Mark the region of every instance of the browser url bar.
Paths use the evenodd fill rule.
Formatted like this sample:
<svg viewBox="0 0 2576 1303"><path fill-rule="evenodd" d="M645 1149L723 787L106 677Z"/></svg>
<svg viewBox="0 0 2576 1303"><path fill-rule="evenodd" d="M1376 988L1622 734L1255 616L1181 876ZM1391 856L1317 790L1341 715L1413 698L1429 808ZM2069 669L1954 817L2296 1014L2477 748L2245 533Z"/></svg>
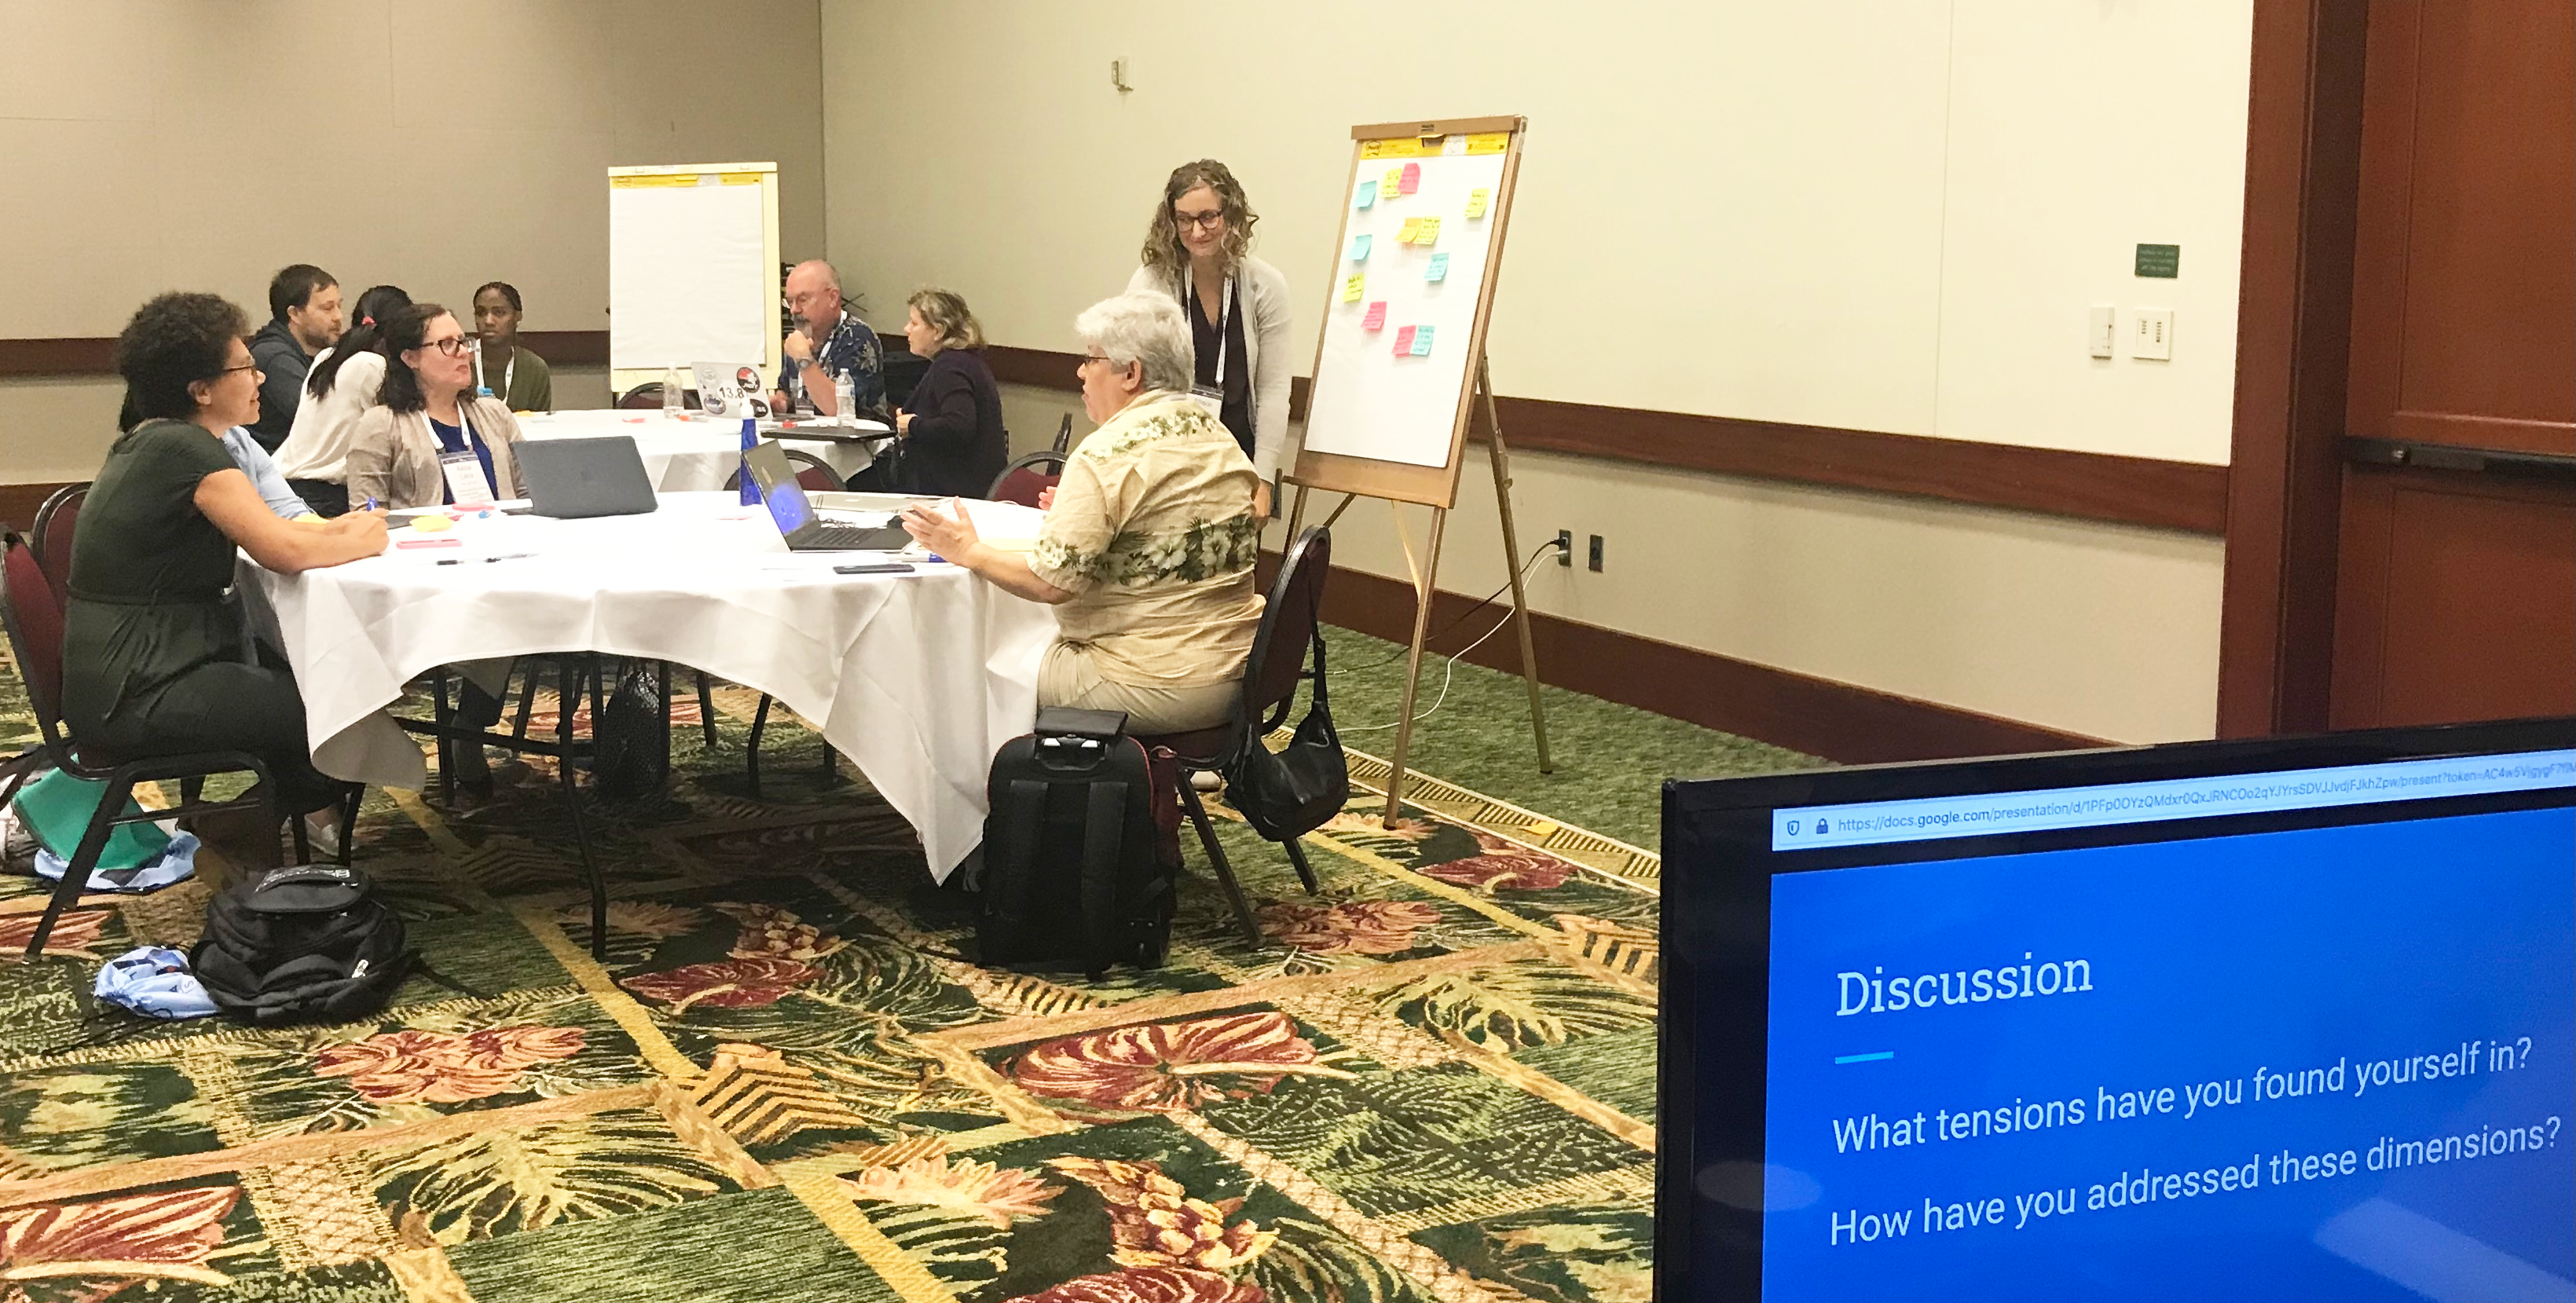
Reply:
<svg viewBox="0 0 2576 1303"><path fill-rule="evenodd" d="M1844 847L2345 806L2428 798L2478 795L2576 787L2576 749L2506 755L2421 760L2354 766L1968 796L1778 809L1773 815L1773 851Z"/></svg>

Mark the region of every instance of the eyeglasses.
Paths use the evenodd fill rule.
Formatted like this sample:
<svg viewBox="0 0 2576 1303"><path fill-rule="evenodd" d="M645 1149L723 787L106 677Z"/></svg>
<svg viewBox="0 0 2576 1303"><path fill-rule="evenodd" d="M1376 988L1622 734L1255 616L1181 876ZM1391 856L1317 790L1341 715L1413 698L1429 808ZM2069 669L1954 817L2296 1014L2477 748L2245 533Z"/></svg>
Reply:
<svg viewBox="0 0 2576 1303"><path fill-rule="evenodd" d="M1078 369L1096 363L1106 363L1114 365L1124 365L1115 363L1113 359L1105 355L1094 353L1085 356L1078 365Z"/></svg>
<svg viewBox="0 0 2576 1303"><path fill-rule="evenodd" d="M221 373L226 374L237 371L258 371L260 366L254 361L236 365L228 366L221 369Z"/></svg>
<svg viewBox="0 0 2576 1303"><path fill-rule="evenodd" d="M1177 225L1183 228L1195 227L1202 230L1216 230L1224 224L1225 218L1223 210L1219 209L1196 214L1174 211L1173 216Z"/></svg>
<svg viewBox="0 0 2576 1303"><path fill-rule="evenodd" d="M472 337L460 336L424 341L424 347L432 348L449 357L456 357L479 351L480 340Z"/></svg>

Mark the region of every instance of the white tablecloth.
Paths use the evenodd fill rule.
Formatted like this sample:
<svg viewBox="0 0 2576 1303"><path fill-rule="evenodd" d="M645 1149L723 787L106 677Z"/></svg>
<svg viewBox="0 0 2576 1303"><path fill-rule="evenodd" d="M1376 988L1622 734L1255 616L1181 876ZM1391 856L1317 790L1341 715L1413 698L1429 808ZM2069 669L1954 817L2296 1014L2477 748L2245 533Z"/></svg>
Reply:
<svg viewBox="0 0 2576 1303"><path fill-rule="evenodd" d="M648 475L657 490L664 492L721 490L740 464L740 422L686 417L673 418L656 411L605 409L530 414L518 417L522 436L529 439L629 435L635 439ZM844 480L871 464L872 454L866 445L818 440L802 440L789 436L778 439L783 446L816 454ZM861 420L850 433L884 431L883 423Z"/></svg>
<svg viewBox="0 0 2576 1303"><path fill-rule="evenodd" d="M306 705L311 756L322 772L352 781L417 790L427 779L421 746L383 713L414 676L436 665L548 652L587 651L689 665L768 693L811 722L919 832L934 874L943 878L980 840L990 759L1001 743L1030 729L1039 661L1056 630L1052 609L1014 597L953 566L922 560L913 575L837 576L830 568L867 554L789 553L767 516L720 493L666 494L656 514L571 521L519 516L461 523L456 546L404 549L341 566L281 577L242 558L240 590L292 665ZM1034 533L1036 514L1010 504L972 503L978 524L999 533Z"/></svg>

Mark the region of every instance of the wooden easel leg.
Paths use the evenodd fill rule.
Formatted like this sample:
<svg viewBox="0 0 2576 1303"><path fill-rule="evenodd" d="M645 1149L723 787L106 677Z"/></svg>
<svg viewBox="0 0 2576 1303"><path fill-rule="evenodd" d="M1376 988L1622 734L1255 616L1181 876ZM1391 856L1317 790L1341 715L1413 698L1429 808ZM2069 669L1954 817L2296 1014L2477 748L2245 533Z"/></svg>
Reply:
<svg viewBox="0 0 2576 1303"><path fill-rule="evenodd" d="M1447 511L1433 507L1426 556L1416 578L1417 608L1407 661L1389 777L1384 822L1391 827L1400 810L1414 708L1433 597L1437 564Z"/></svg>
<svg viewBox="0 0 2576 1303"><path fill-rule="evenodd" d="M1523 558L1518 545L1507 453L1485 358L1479 357L1477 378L1491 440L1491 465L1495 481L1503 542L1505 546L1521 665L1527 691L1539 770L1543 773L1553 773L1547 739L1544 712L1523 575Z"/></svg>
<svg viewBox="0 0 2576 1303"><path fill-rule="evenodd" d="M1286 549L1293 546L1299 534L1304 515L1308 490L1303 484L1296 485L1287 518L1287 528L1283 543L1283 557Z"/></svg>

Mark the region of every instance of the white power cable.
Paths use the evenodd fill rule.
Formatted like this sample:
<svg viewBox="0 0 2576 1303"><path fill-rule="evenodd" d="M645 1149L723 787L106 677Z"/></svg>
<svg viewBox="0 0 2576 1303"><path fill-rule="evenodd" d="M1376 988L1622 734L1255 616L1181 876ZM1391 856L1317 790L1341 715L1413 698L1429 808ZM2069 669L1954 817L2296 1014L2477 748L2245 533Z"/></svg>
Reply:
<svg viewBox="0 0 2576 1303"><path fill-rule="evenodd" d="M1459 652L1449 657L1448 664L1444 671L1442 688L1431 707L1413 718L1412 722L1418 723L1431 717L1443 704L1450 687L1456 665L1468 654L1513 621L1516 612L1506 612L1494 627ZM1348 727L1338 730L1344 732L1380 731L1395 728L1400 721L1382 725Z"/></svg>

